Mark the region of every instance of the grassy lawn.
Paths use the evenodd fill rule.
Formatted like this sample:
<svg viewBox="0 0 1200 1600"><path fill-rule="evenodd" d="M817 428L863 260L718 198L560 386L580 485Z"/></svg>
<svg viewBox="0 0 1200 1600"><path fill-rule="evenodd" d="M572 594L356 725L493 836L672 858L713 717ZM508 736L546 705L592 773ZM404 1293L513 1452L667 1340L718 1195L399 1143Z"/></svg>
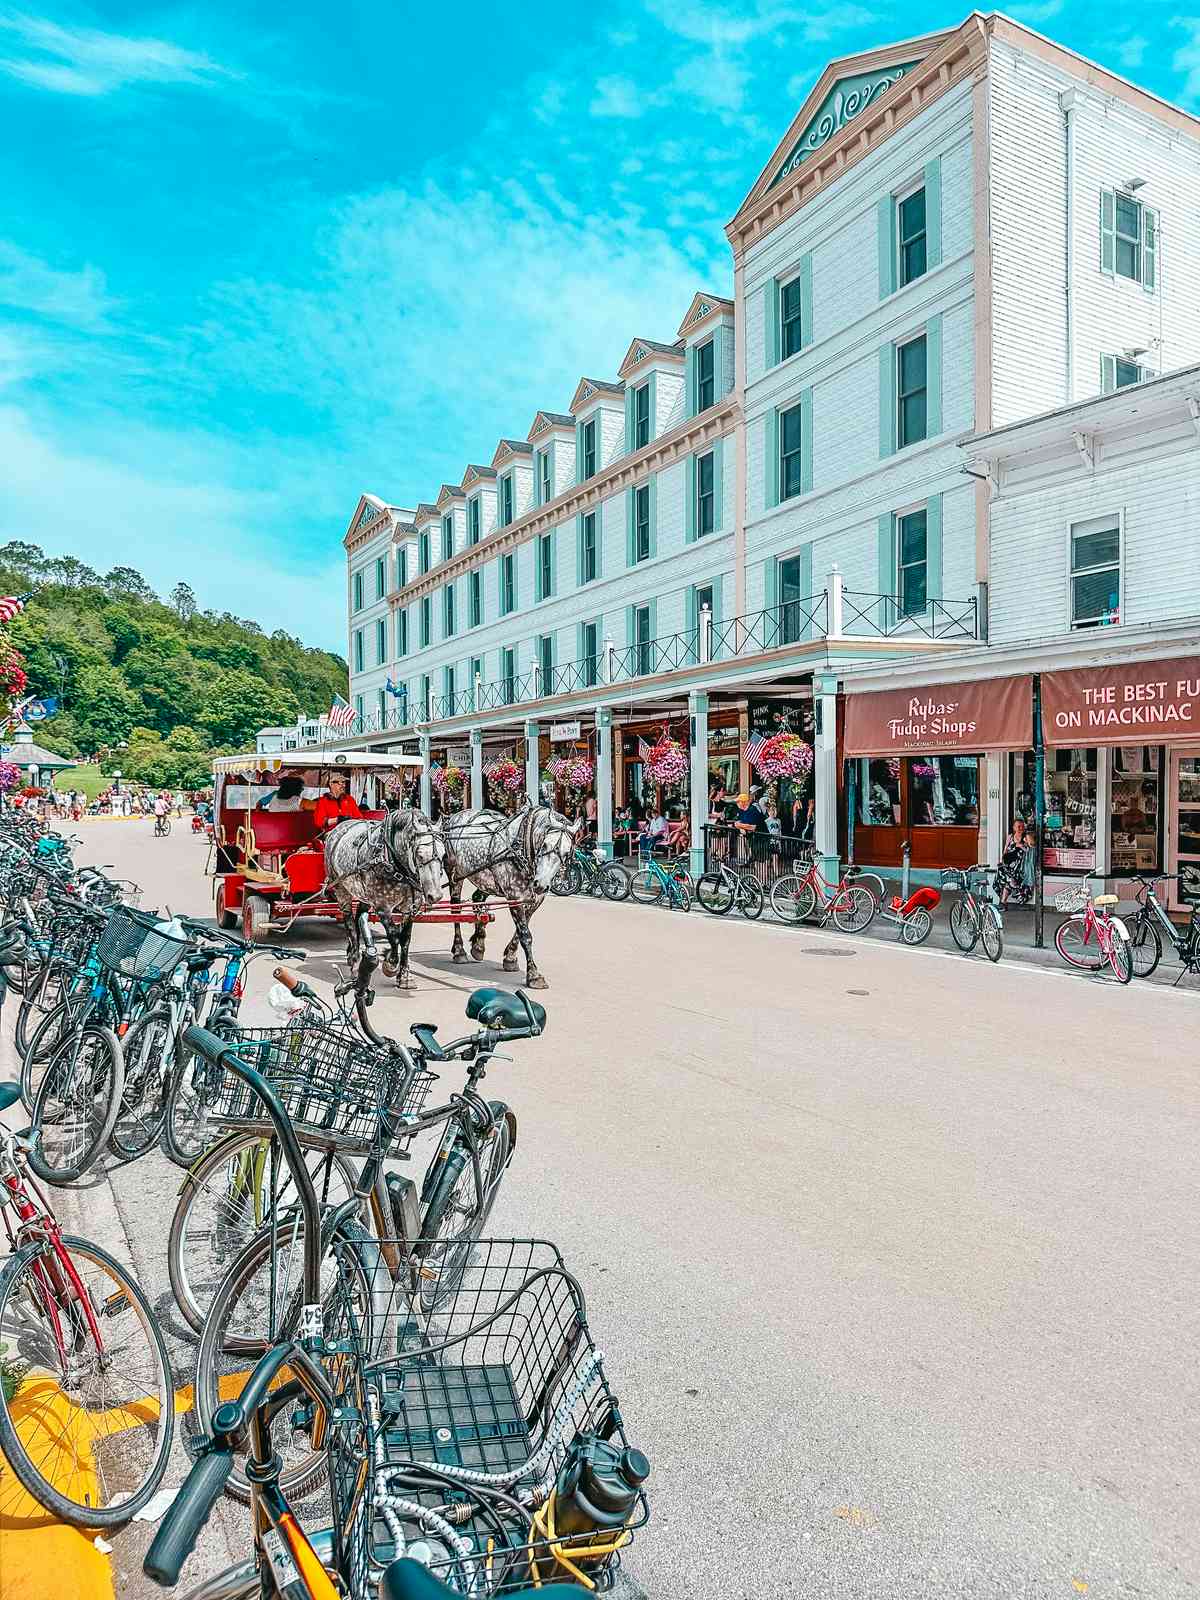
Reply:
<svg viewBox="0 0 1200 1600"><path fill-rule="evenodd" d="M104 789L109 786L110 780L103 775L98 764L81 764L73 768L64 770L57 778L57 786L62 790L79 789L91 801Z"/></svg>

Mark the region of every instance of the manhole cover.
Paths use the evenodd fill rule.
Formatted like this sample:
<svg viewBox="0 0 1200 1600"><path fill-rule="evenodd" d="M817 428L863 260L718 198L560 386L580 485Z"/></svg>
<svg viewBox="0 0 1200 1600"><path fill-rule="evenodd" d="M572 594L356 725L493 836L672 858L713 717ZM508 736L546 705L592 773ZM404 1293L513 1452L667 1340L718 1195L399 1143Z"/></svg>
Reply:
<svg viewBox="0 0 1200 1600"><path fill-rule="evenodd" d="M868 996L870 992L865 990L855 989L848 989L845 993L855 996Z"/></svg>
<svg viewBox="0 0 1200 1600"><path fill-rule="evenodd" d="M803 948L801 954L808 956L849 956L854 954L854 950L820 947Z"/></svg>

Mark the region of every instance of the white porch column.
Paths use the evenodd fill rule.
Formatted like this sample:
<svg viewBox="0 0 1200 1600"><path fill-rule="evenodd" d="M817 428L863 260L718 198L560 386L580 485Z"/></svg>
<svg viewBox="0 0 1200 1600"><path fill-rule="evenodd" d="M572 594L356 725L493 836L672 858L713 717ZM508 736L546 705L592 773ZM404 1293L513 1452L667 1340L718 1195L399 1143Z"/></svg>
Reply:
<svg viewBox="0 0 1200 1600"><path fill-rule="evenodd" d="M481 809L484 805L483 749L481 730L473 729L470 733L470 804L473 809Z"/></svg>
<svg viewBox="0 0 1200 1600"><path fill-rule="evenodd" d="M838 752L836 739L837 673L815 672L813 678L814 708L816 723L814 759L815 826L814 835L819 868L827 880L838 881Z"/></svg>
<svg viewBox="0 0 1200 1600"><path fill-rule="evenodd" d="M1005 799L1003 793L1003 771L1004 755L999 752L987 753L984 760L985 778L985 864L995 867L999 864L1006 833Z"/></svg>
<svg viewBox="0 0 1200 1600"><path fill-rule="evenodd" d="M532 804L536 806L540 803L539 724L535 721L525 721L524 726L524 735L526 742L526 767L525 780L526 794Z"/></svg>
<svg viewBox="0 0 1200 1600"><path fill-rule="evenodd" d="M613 854L613 783L612 760L613 741L612 712L608 707L597 707L595 712L596 744L595 782L597 806L597 846L604 855L611 858Z"/></svg>
<svg viewBox="0 0 1200 1600"><path fill-rule="evenodd" d="M826 634L829 639L839 639L844 636L844 581L837 564L834 563L827 579L827 604L828 610Z"/></svg>
<svg viewBox="0 0 1200 1600"><path fill-rule="evenodd" d="M432 806L432 794L430 764L430 736L426 733L419 736L419 751L422 764L419 785L420 808L428 817Z"/></svg>
<svg viewBox="0 0 1200 1600"><path fill-rule="evenodd" d="M1101 746L1097 751L1095 839L1096 874L1102 877L1107 876L1111 869L1111 795L1112 751Z"/></svg>
<svg viewBox="0 0 1200 1600"><path fill-rule="evenodd" d="M707 795L708 785L708 694L704 691L691 691L688 698L690 738L690 868L693 878L698 878L705 870L705 830L708 813Z"/></svg>

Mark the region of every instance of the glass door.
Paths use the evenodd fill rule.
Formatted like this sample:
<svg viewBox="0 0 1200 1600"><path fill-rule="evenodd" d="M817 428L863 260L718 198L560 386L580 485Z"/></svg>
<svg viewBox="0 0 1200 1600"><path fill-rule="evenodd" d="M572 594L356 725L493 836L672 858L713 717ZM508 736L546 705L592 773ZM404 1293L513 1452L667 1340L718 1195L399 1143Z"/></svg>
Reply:
<svg viewBox="0 0 1200 1600"><path fill-rule="evenodd" d="M1169 828L1169 850L1168 871L1179 874L1178 881L1169 884L1171 905L1178 908L1187 908L1200 899L1200 752L1173 751L1171 755L1171 783L1173 810Z"/></svg>

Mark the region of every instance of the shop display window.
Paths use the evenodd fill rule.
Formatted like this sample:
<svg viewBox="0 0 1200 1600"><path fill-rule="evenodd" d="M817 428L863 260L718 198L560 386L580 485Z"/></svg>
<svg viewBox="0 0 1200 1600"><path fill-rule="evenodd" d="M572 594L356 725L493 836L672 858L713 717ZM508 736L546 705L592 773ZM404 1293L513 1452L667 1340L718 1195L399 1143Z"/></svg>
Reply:
<svg viewBox="0 0 1200 1600"><path fill-rule="evenodd" d="M895 826L901 822L900 758L864 759L856 760L856 821L865 826Z"/></svg>
<svg viewBox="0 0 1200 1600"><path fill-rule="evenodd" d="M910 816L912 826L977 826L979 822L979 758L974 755L929 755L906 759L909 772L910 792Z"/></svg>
<svg viewBox="0 0 1200 1600"><path fill-rule="evenodd" d="M1118 747L1112 752L1113 762L1110 795L1110 869L1117 874L1159 870L1160 811L1162 751L1157 747Z"/></svg>

